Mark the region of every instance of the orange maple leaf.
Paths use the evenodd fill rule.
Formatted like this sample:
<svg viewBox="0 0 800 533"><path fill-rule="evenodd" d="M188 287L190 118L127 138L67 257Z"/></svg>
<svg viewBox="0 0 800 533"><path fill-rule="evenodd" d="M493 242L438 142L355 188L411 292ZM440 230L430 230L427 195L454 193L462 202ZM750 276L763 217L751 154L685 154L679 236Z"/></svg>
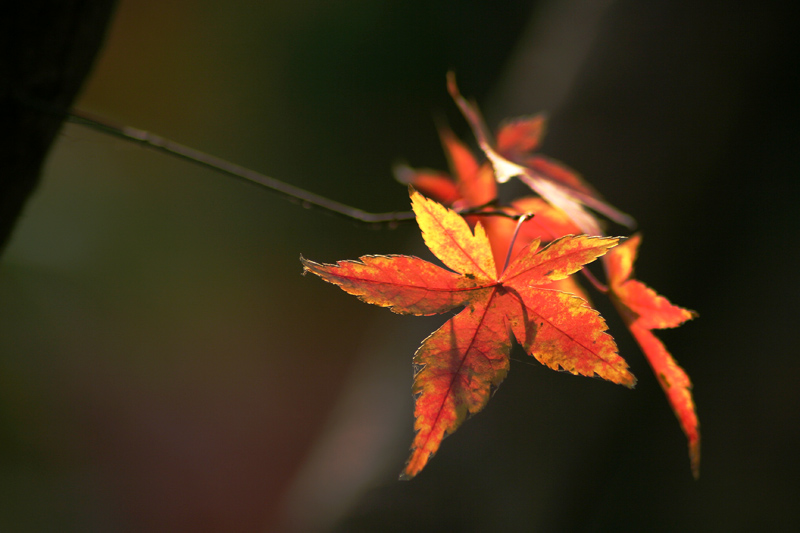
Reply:
<svg viewBox="0 0 800 533"><path fill-rule="evenodd" d="M420 315L438 314L460 307L465 307L425 340L414 356L416 372L414 383L416 433L410 457L401 475L405 479L415 477L437 451L443 438L454 432L467 417L481 410L508 373L512 334L528 353L548 367L588 376L597 376L630 387L634 387L635 379L620 356L601 316L579 297L546 287L552 282L563 279L616 246L618 239L584 236L565 236L540 249L538 240L531 241L504 270L498 274L487 234L479 221L473 233L461 215L411 190L412 205L426 245L451 271L411 256L364 256L358 261L341 261L336 264L320 264L301 258L305 272L311 272L369 303L391 308L393 312Z"/></svg>
<svg viewBox="0 0 800 533"><path fill-rule="evenodd" d="M695 312L676 306L636 279L631 278L641 238L637 233L604 258L610 286L610 295L620 314L644 353L668 398L670 404L687 436L692 472L695 478L699 477L700 451L699 423L691 391L692 386L689 377L677 363L660 340L650 330L676 327L696 316Z"/></svg>
<svg viewBox="0 0 800 533"><path fill-rule="evenodd" d="M634 220L606 203L599 193L567 166L537 153L546 125L545 115L541 114L508 120L502 123L493 142L476 103L465 99L459 92L453 74L448 73L448 90L472 129L487 160L482 166L464 144L449 131L440 127L440 135L454 178L437 173L437 188L426 185L426 171L416 171L406 167L400 181L421 187L424 194L460 209L480 207L497 195L497 183L517 176L542 196L517 199L502 209L511 214L534 213L535 217L520 227L514 240L514 221L500 217L483 218L484 226L498 264L511 245L510 258L514 258L531 240L550 241L566 235L581 233L599 234L600 224L586 206L620 223L630 225ZM609 295L653 368L688 439L693 474L697 477L699 472L700 448L699 424L691 394L691 381L651 330L676 326L693 317L694 313L674 305L637 280L630 279L640 237L635 236L604 257L610 287L605 287L588 271L583 272L596 288ZM588 298L573 276L552 282L548 287ZM480 217L466 217L471 222Z"/></svg>

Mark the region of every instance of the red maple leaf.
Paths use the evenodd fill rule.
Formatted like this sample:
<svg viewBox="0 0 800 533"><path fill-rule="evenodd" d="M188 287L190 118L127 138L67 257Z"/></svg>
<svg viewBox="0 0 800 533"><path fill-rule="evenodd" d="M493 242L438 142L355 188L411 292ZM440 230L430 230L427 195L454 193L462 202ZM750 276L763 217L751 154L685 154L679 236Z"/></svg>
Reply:
<svg viewBox="0 0 800 533"><path fill-rule="evenodd" d="M690 379L683 369L678 365L661 341L652 333L653 329L674 328L695 317L696 313L674 305L641 282L631 277L641 238L637 233L604 258L609 280L611 297L620 314L643 351L660 383L687 437L692 471L695 478L699 477L700 449L699 424L692 396Z"/></svg>
<svg viewBox="0 0 800 533"><path fill-rule="evenodd" d="M439 447L443 438L454 432L467 417L481 410L508 373L512 334L527 352L548 367L588 376L597 376L630 387L634 387L635 379L620 356L602 318L580 298L548 287L552 282L563 279L604 254L618 243L618 239L584 236L567 236L556 240L543 249L535 239L506 268L498 272L486 232L480 222L476 223L473 234L463 217L412 190L412 206L427 246L451 271L411 256L362 256L359 261L341 261L336 264L320 264L301 258L305 272L311 272L369 303L391 308L393 312L420 315L443 313L460 307L464 308L425 340L414 356L416 372L414 383L416 430L411 455L401 475L405 480L419 473Z"/></svg>
<svg viewBox="0 0 800 533"><path fill-rule="evenodd" d="M497 144L493 143L491 136L476 103L466 100L459 92L453 72L449 72L447 78L448 91L471 127L481 149L492 165L497 182L504 183L516 176L553 206L563 210L583 232L592 235L601 235L597 219L583 207L588 207L621 224L631 227L634 223L633 219L610 205L587 183L573 170L554 160L534 153L544 132L544 116L538 115L517 119L506 124L499 133Z"/></svg>

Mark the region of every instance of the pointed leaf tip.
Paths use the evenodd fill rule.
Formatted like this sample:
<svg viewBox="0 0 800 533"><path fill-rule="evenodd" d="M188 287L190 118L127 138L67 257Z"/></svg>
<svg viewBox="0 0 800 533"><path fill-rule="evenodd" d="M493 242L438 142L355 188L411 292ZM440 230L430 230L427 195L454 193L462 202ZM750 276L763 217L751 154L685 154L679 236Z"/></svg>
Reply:
<svg viewBox="0 0 800 533"><path fill-rule="evenodd" d="M495 265L488 238L485 231L480 223L476 224L474 235L466 221L457 213L432 200L426 198L417 192L411 191L412 209L414 211L426 245L446 266L464 275L491 281L496 277Z"/></svg>
<svg viewBox="0 0 800 533"><path fill-rule="evenodd" d="M647 287L636 280L629 279L620 285L613 283L611 287L615 294L612 299L646 357L664 392L686 436L688 442L691 470L696 480L699 476L700 456L700 438L699 422L692 394L692 384L686 372L680 367L661 341L650 330L661 325L665 314L655 306L642 306L631 302L633 292L625 290L629 287ZM655 292L648 289L648 295L655 295ZM646 315L651 311L656 317ZM640 312L633 312L632 308ZM671 306L678 310L677 306Z"/></svg>

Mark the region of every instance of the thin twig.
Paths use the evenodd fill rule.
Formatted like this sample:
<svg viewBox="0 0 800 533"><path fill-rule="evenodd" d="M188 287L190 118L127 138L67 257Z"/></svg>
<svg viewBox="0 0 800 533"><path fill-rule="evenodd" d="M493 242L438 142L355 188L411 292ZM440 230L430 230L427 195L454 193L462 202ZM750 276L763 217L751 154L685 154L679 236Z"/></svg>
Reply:
<svg viewBox="0 0 800 533"><path fill-rule="evenodd" d="M314 208L372 226L383 226L394 227L398 224L414 220L415 216L413 212L401 212L371 213L324 197L282 181L170 140L147 131L114 123L104 118L79 110L71 110L68 115L70 122L93 128L100 131L191 162L240 179L265 187L306 208ZM484 211L489 204L459 211L461 215L497 216L518 220L519 215L512 215L498 209Z"/></svg>
<svg viewBox="0 0 800 533"><path fill-rule="evenodd" d="M69 119L71 122L91 127L103 132L191 162L214 170L267 188L307 208L317 208L330 213L352 219L369 225L397 223L413 219L415 214L408 212L370 213L321 196L301 188L170 140L146 131L114 123L103 118L78 110L71 110Z"/></svg>

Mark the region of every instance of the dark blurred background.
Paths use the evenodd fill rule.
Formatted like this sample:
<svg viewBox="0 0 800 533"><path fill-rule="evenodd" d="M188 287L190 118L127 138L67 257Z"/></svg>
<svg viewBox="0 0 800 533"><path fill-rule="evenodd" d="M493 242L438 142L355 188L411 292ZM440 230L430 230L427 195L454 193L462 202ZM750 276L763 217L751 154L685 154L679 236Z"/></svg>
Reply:
<svg viewBox="0 0 800 533"><path fill-rule="evenodd" d="M316 279L300 277L299 254L325 263L372 253L427 254L414 225L378 232L288 202L262 189L72 124L65 127L0 264L0 531L624 531L789 531L798 523L799 359L793 339L798 262L795 245L800 157L800 39L790 2L597 1L313 0L302 2L168 2L120 1L104 49L76 107L154 132L367 211L406 210L408 193L390 176L393 162L445 169L433 119L442 116L464 137L469 132L445 93L445 71L455 69L463 92L479 100L492 127L505 117L547 110L551 124L542 151L577 168L611 203L636 217L644 236L637 276L678 304L700 311L700 319L660 336L693 379L703 438L701 478L692 480L684 437L644 359L611 308L600 306L639 383L634 392L597 380L549 371L515 350L510 375L485 410L448 439L423 474L410 482L396 481L412 439L411 357L418 344L445 319L398 316L363 303ZM503 194L522 192L512 183Z"/></svg>

